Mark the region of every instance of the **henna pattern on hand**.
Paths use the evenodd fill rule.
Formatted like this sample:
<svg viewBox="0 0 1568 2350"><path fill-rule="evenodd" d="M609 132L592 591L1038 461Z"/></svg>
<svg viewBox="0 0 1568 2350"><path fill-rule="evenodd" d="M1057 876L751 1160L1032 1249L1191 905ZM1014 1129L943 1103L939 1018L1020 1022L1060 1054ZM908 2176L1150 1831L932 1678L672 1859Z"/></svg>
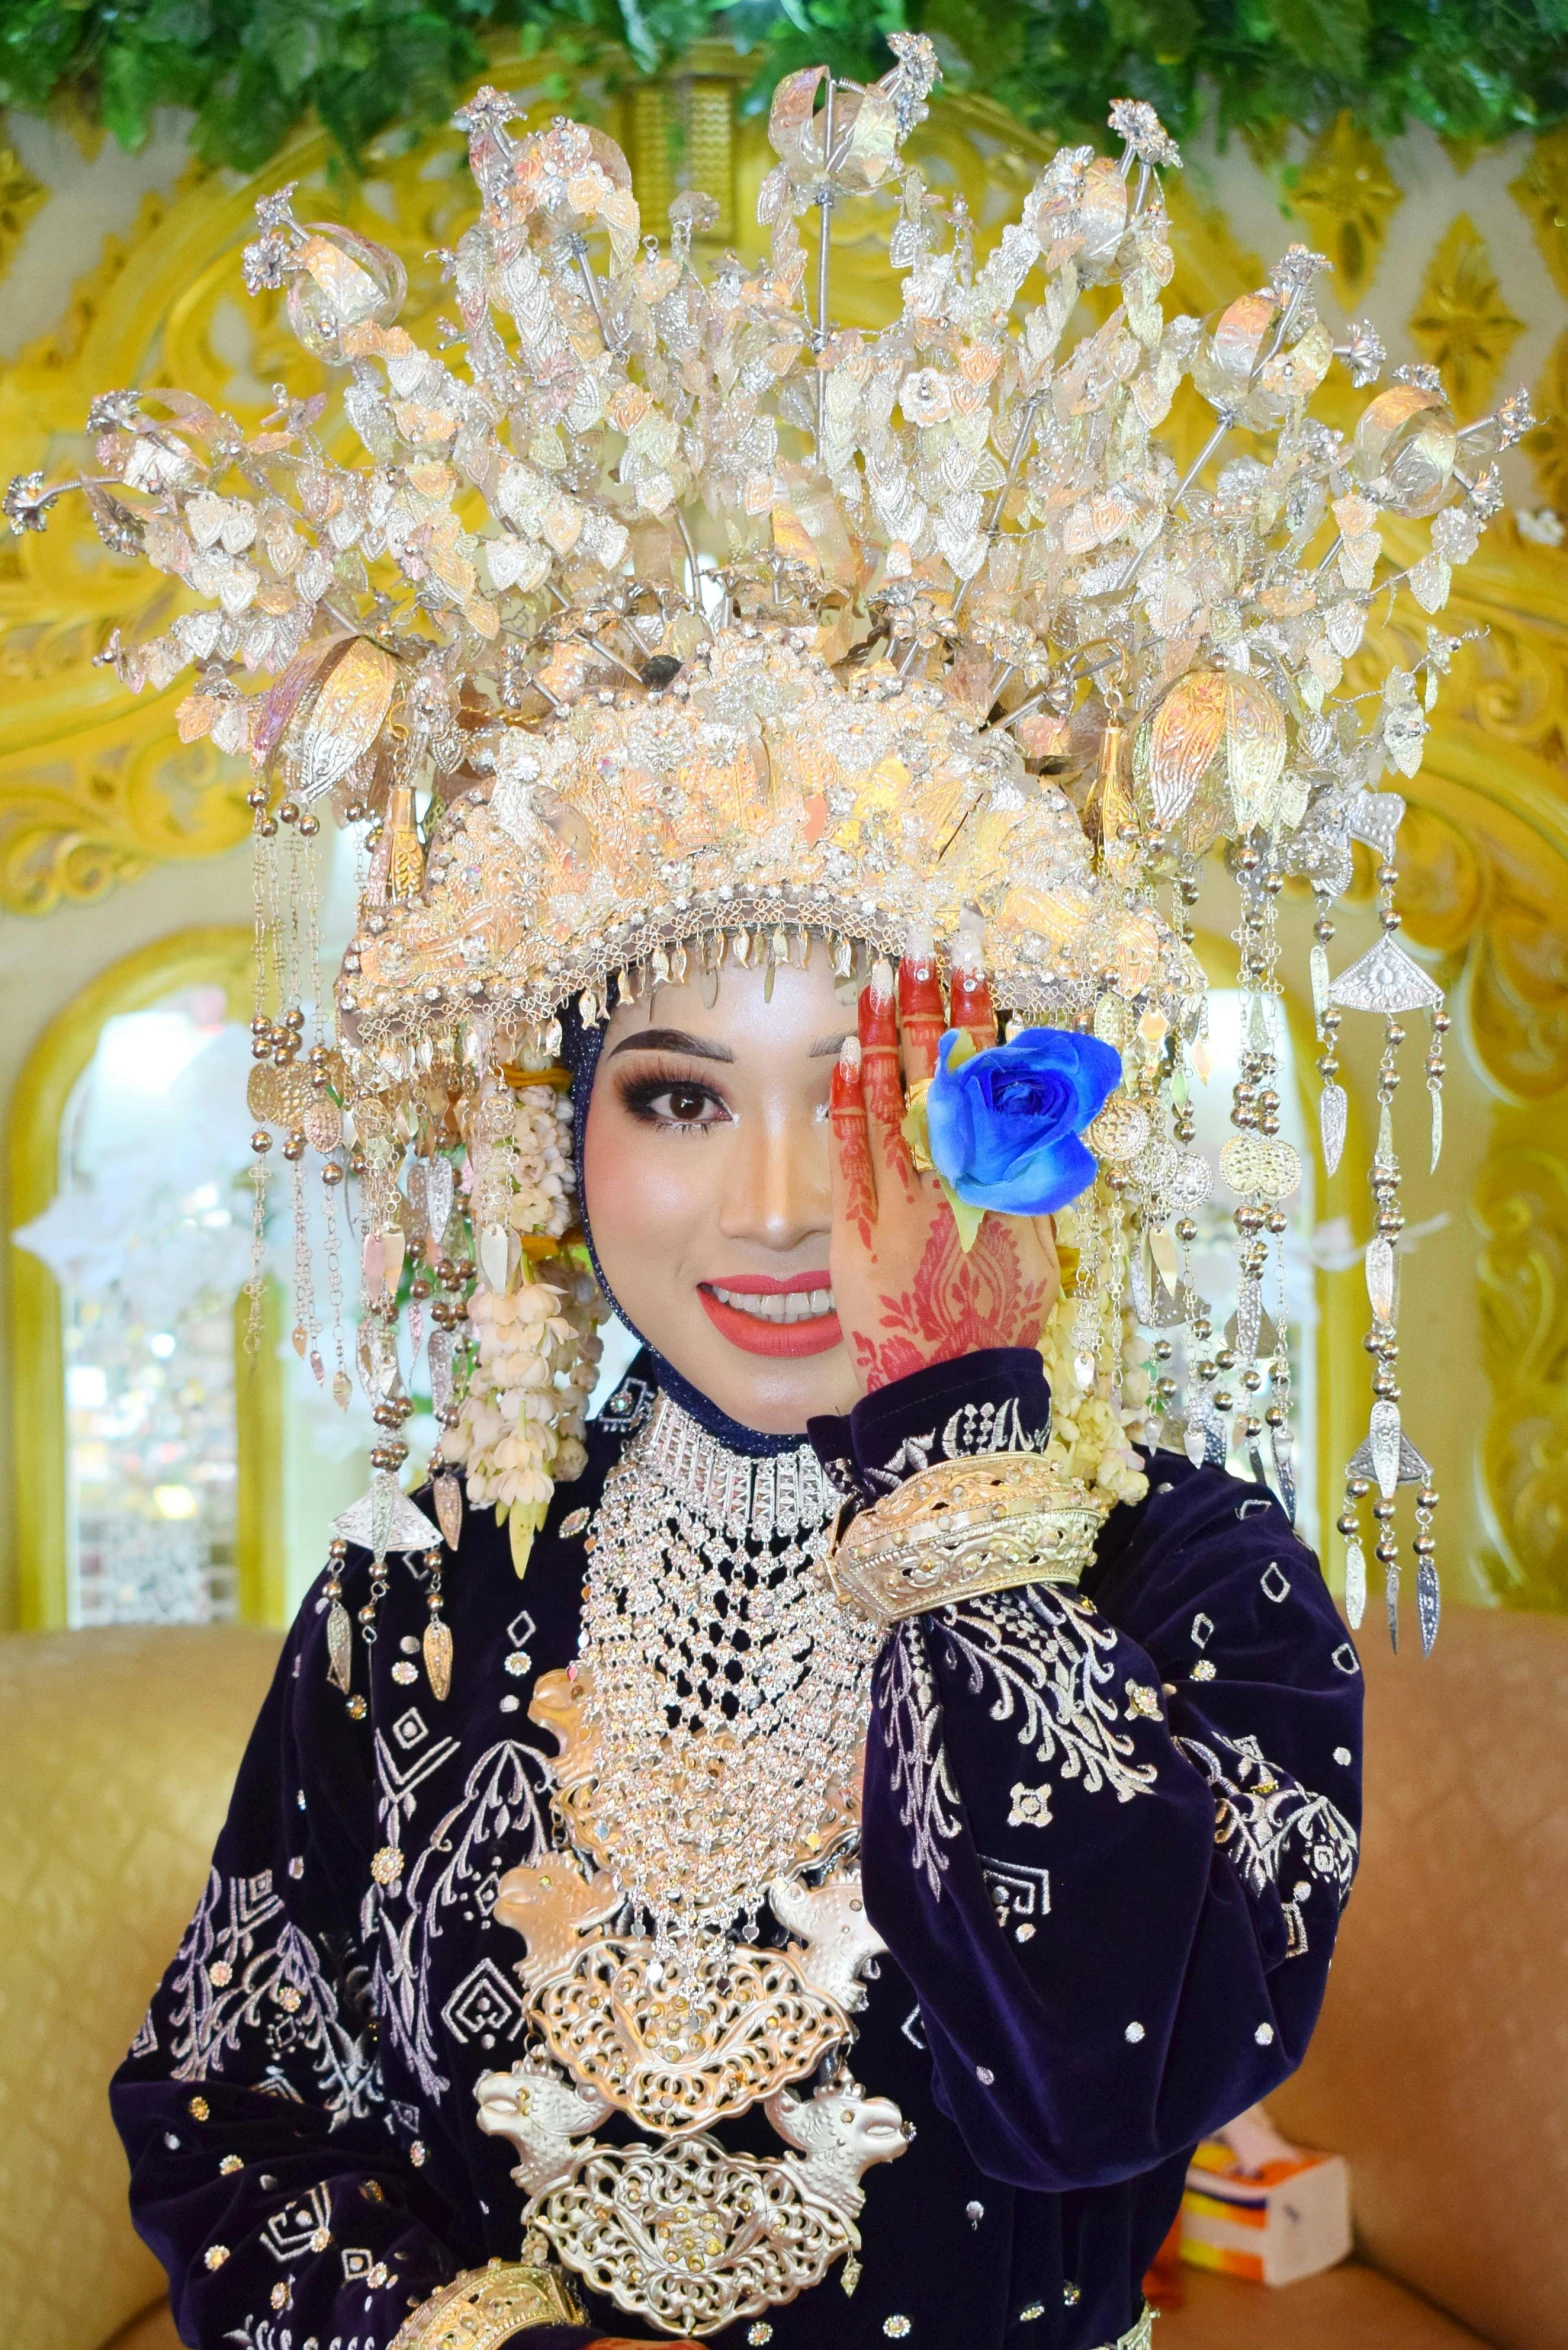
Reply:
<svg viewBox="0 0 1568 2350"><path fill-rule="evenodd" d="M830 1093L830 1121L844 1184L843 1213L869 1255L873 1248L876 1211L876 1194L870 1155L868 1125L860 1065L847 1051L835 1066Z"/></svg>
<svg viewBox="0 0 1568 2350"><path fill-rule="evenodd" d="M964 1254L952 1216L945 1213L934 1220L910 1290L898 1297L880 1296L882 1339L855 1332L856 1365L870 1392L929 1365L990 1347L1034 1344L1045 1320L1048 1284L1024 1279L1014 1232L998 1218L987 1219L970 1253Z"/></svg>
<svg viewBox="0 0 1568 2350"><path fill-rule="evenodd" d="M832 1128L839 1147L846 1184L844 1215L856 1233L863 1248L869 1252L873 1249L876 1206L872 1176L866 1118L863 1111L842 1111L835 1108L832 1118Z"/></svg>
<svg viewBox="0 0 1568 2350"><path fill-rule="evenodd" d="M936 1181L917 1172L902 1128L905 1074L919 1081L934 1069L943 1013L941 984L928 961L907 958L899 971L896 1000L885 963L860 995L856 1034L846 1040L833 1075L830 1102L836 1172L832 1272L840 1320L858 1380L867 1393L935 1363L991 1347L1036 1344L1057 1282L1053 1257L1029 1224L998 1216L985 1217L969 1253L962 1248L957 1225ZM982 977L966 974L958 1002L973 1035L991 1039L996 1017ZM900 1032L910 1067L901 1065Z"/></svg>

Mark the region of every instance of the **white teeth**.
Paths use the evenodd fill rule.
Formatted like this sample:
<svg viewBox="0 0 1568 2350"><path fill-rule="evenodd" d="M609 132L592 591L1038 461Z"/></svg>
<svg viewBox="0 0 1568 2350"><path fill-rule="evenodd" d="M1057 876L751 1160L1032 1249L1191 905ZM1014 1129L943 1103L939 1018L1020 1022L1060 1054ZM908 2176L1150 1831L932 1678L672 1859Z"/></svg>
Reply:
<svg viewBox="0 0 1568 2350"><path fill-rule="evenodd" d="M824 1288L802 1291L766 1293L736 1292L712 1283L712 1293L723 1302L738 1310L773 1323L784 1324L825 1316L835 1310L832 1290Z"/></svg>

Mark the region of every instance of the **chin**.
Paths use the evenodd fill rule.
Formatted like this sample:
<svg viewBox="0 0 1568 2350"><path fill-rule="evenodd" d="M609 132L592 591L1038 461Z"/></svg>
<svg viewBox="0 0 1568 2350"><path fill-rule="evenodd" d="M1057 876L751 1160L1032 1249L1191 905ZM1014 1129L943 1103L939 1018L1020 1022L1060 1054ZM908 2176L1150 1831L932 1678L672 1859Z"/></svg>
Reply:
<svg viewBox="0 0 1568 2350"><path fill-rule="evenodd" d="M809 1419L818 1414L845 1414L857 1399L858 1390L842 1338L823 1351L795 1356L751 1353L704 1330L701 1341L681 1350L665 1349L674 1368L716 1406L741 1425L763 1434L803 1436Z"/></svg>

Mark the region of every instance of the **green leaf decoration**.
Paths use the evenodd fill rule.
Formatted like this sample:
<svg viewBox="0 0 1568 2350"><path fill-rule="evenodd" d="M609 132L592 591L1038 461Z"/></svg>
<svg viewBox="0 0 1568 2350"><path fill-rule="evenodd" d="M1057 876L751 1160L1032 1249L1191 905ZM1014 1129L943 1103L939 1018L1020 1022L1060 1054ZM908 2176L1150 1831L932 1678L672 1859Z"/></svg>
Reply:
<svg viewBox="0 0 1568 2350"><path fill-rule="evenodd" d="M745 0L726 8L707 0L0 0L0 105L39 113L67 98L131 149L146 141L156 107L178 105L194 112L193 148L205 161L255 171L313 113L354 167L372 138L392 126L416 131L443 121L484 61L482 36L501 32L636 76L674 67L699 39L729 38L756 63L747 105L761 106L782 74L816 61L861 81L887 70L886 33L909 26L936 39L949 89L981 89L1035 129L1103 139L1108 101L1122 93L1150 100L1177 135L1207 119L1270 152L1286 123L1319 130L1345 111L1381 138L1419 120L1453 142L1487 143L1568 120L1568 0Z"/></svg>

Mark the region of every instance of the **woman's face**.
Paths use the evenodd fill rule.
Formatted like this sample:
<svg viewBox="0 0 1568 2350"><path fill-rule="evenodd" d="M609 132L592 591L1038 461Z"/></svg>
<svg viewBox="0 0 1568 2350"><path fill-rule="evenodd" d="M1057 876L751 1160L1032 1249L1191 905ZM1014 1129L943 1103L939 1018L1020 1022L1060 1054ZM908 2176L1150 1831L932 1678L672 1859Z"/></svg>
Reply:
<svg viewBox="0 0 1568 2350"><path fill-rule="evenodd" d="M596 1249L610 1288L632 1322L686 1379L740 1424L768 1433L797 1434L813 1413L847 1411L859 1395L834 1308L828 1268L831 1215L829 1085L841 1041L856 1026L852 998L836 993L826 949L815 941L807 969L776 969L769 1001L763 973L728 965L717 980L659 987L612 1014L597 1067L586 1125L583 1183Z"/></svg>

